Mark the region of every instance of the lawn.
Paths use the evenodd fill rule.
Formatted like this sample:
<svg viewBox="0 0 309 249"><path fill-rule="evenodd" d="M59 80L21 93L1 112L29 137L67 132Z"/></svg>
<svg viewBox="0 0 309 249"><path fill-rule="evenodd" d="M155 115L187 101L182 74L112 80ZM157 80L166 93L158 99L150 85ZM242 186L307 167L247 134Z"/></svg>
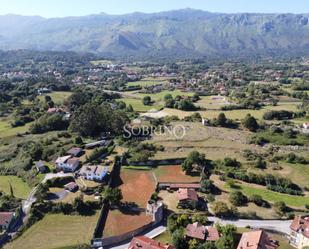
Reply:
<svg viewBox="0 0 309 249"><path fill-rule="evenodd" d="M31 124L32 123L27 123L26 125L17 127L11 127L11 121L13 121L11 117L6 117L4 118L0 118L0 138L8 137L11 136L15 136L15 135L20 133L24 133L28 131Z"/></svg>
<svg viewBox="0 0 309 249"><path fill-rule="evenodd" d="M201 99L195 104L198 106L199 106L203 108L214 110L220 110L222 106L225 106L230 104L226 97L222 96L202 96L200 97Z"/></svg>
<svg viewBox="0 0 309 249"><path fill-rule="evenodd" d="M150 110L154 109L158 110L162 108L163 106L159 104L155 103L151 105L145 105L142 103L142 99L125 98L121 99L118 99L126 103L127 106L131 104L134 110L134 111L141 112L146 112Z"/></svg>
<svg viewBox="0 0 309 249"><path fill-rule="evenodd" d="M12 185L14 196L25 199L27 197L31 190L29 186L20 178L19 178L16 176L0 176L0 191L2 191L8 194L10 194L10 184Z"/></svg>
<svg viewBox="0 0 309 249"><path fill-rule="evenodd" d="M38 98L42 101L44 101L45 96L47 95L51 97L54 102L55 103L59 105L63 104L63 101L67 99L68 97L72 95L72 92L56 91L58 92L54 91L56 92L47 93L46 95L38 96Z"/></svg>
<svg viewBox="0 0 309 249"><path fill-rule="evenodd" d="M221 159L224 157L234 157L240 160L244 160L240 152L245 149L256 151L262 150L255 145L247 144L247 141L251 133L239 130L204 126L200 123L180 122L175 122L171 124L175 126L182 125L186 131L185 135L182 139L178 139L174 136L168 133L165 133L161 135L156 135L148 142L152 142L158 145L163 145L165 149L156 153L155 158L160 159L186 157L191 151L196 150L206 154L206 158L214 160Z"/></svg>
<svg viewBox="0 0 309 249"><path fill-rule="evenodd" d="M170 94L174 97L178 96L191 96L195 93L189 92L183 92L179 90L169 91L170 90L165 90L163 91L158 93L152 94L150 94L136 93L136 95L141 97L141 98L145 96L150 96L153 100L158 101L163 101L166 94Z"/></svg>
<svg viewBox="0 0 309 249"><path fill-rule="evenodd" d="M18 238L3 248L7 249L27 249L31 248L40 249L51 249L61 247L66 247L80 244L85 243L89 244L91 239L99 216L99 212L97 212L96 215L90 216L73 216L58 214L48 214L40 221L35 224L27 230Z"/></svg>
<svg viewBox="0 0 309 249"><path fill-rule="evenodd" d="M187 175L182 171L181 165L173 165L171 166L160 166L154 169L154 172L156 176L158 182L186 182L190 183L195 182L199 182L200 178L201 177L195 176L195 177Z"/></svg>
<svg viewBox="0 0 309 249"><path fill-rule="evenodd" d="M271 191L266 189L267 188L258 188L249 186L249 184L241 183L237 183L235 189L230 188L229 186L225 185L225 188L230 191L235 190L239 190L245 194L247 196L251 196L254 194L260 195L264 199L272 203L281 201L285 202L288 206L295 207L303 207L308 204L309 206L309 197L299 196L289 195Z"/></svg>
<svg viewBox="0 0 309 249"><path fill-rule="evenodd" d="M198 113L200 113L202 117L210 119L217 118L220 113L223 112L226 116L226 117L230 119L239 120L244 119L247 114L251 114L253 116L258 119L263 120L263 114L268 111L271 110L281 110L298 111L297 106L300 102L279 102L277 106L266 106L258 110L246 110L248 109L234 110L224 111L220 110L216 110L219 106L218 104L214 104L212 101L211 103L213 103L212 107L213 110L198 111ZM163 111L166 115L175 115L181 118L192 115L195 112L189 112L178 110L171 109L167 108L164 108ZM210 108L210 103L210 101L201 100L203 101L200 102L202 107Z"/></svg>
<svg viewBox="0 0 309 249"><path fill-rule="evenodd" d="M155 240L162 243L167 244L171 244L172 242L172 240L171 235L169 231L165 231L165 232L161 234L154 238L154 240Z"/></svg>

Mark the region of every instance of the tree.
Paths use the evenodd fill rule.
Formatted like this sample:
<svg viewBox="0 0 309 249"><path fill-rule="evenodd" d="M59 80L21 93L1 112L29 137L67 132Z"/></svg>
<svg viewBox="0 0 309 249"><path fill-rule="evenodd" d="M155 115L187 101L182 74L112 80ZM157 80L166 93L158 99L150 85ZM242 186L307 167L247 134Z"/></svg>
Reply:
<svg viewBox="0 0 309 249"><path fill-rule="evenodd" d="M287 211L287 207L285 203L286 202L281 201L279 202L275 202L274 205L274 209L277 214L281 216L283 216Z"/></svg>
<svg viewBox="0 0 309 249"><path fill-rule="evenodd" d="M255 194L249 197L249 201L254 203L258 206L263 206L265 201L264 201L260 195L257 195Z"/></svg>
<svg viewBox="0 0 309 249"><path fill-rule="evenodd" d="M203 178L200 183L201 185L201 192L206 193L208 194L212 192L213 188L214 188L213 181L205 178Z"/></svg>
<svg viewBox="0 0 309 249"><path fill-rule="evenodd" d="M151 103L151 97L149 96L145 96L142 101L144 105L150 105Z"/></svg>
<svg viewBox="0 0 309 249"><path fill-rule="evenodd" d="M112 188L108 187L104 189L103 196L105 200L109 201L109 202L112 206L115 205L119 205L120 201L124 198L123 197L121 190L118 188Z"/></svg>
<svg viewBox="0 0 309 249"><path fill-rule="evenodd" d="M133 112L134 110L131 104L129 104L126 109L127 112Z"/></svg>
<svg viewBox="0 0 309 249"><path fill-rule="evenodd" d="M171 94L167 94L164 96L164 101L167 102L165 101L173 100L173 98Z"/></svg>
<svg viewBox="0 0 309 249"><path fill-rule="evenodd" d="M224 113L220 113L218 116L217 123L217 125L224 127L226 126L227 119Z"/></svg>
<svg viewBox="0 0 309 249"><path fill-rule="evenodd" d="M12 187L11 183L9 183L10 191L10 196L13 197L14 197L13 187Z"/></svg>
<svg viewBox="0 0 309 249"><path fill-rule="evenodd" d="M255 132L259 127L259 126L255 118L249 114L248 113L242 123L244 127L253 132Z"/></svg>
<svg viewBox="0 0 309 249"><path fill-rule="evenodd" d="M179 229L175 230L172 234L172 239L173 245L174 245L176 249L187 249L188 247L187 243L184 236L184 232L183 229Z"/></svg>
<svg viewBox="0 0 309 249"><path fill-rule="evenodd" d="M230 211L226 203L218 201L219 202L214 202L212 208L213 211L216 216L221 217L227 217L230 213Z"/></svg>
<svg viewBox="0 0 309 249"><path fill-rule="evenodd" d="M185 171L186 174L191 174L193 170L194 167L192 166L197 165L200 170L204 167L206 163L205 154L202 154L197 151L192 151L185 160L182 164L182 168L184 172Z"/></svg>
<svg viewBox="0 0 309 249"><path fill-rule="evenodd" d="M239 191L235 191L235 192L230 193L229 200L233 205L237 206L241 206L245 205L248 201L247 197L244 195Z"/></svg>
<svg viewBox="0 0 309 249"><path fill-rule="evenodd" d="M228 225L224 226L218 226L217 228L218 230L222 235L219 240L215 243L217 249L227 249L236 248L236 245L235 234L237 230L237 229L235 226L231 225Z"/></svg>

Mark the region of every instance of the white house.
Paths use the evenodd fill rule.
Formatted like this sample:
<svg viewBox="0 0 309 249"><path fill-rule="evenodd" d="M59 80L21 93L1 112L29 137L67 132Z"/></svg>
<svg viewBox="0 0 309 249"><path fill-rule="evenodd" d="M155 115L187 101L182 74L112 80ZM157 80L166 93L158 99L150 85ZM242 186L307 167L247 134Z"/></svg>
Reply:
<svg viewBox="0 0 309 249"><path fill-rule="evenodd" d="M72 172L76 171L76 170L78 167L80 162L78 158L74 157L73 157L70 155L66 156L60 157L56 160L56 169L57 171Z"/></svg>
<svg viewBox="0 0 309 249"><path fill-rule="evenodd" d="M87 180L98 181L102 181L108 172L108 167L104 166L86 165L84 166L83 166L79 172L79 175L85 179Z"/></svg>
<svg viewBox="0 0 309 249"><path fill-rule="evenodd" d="M305 129L309 129L309 122L305 122L304 124L303 122L303 128Z"/></svg>
<svg viewBox="0 0 309 249"><path fill-rule="evenodd" d="M304 217L298 216L296 216L290 226L290 244L294 247L300 249L304 248L309 246L309 216Z"/></svg>

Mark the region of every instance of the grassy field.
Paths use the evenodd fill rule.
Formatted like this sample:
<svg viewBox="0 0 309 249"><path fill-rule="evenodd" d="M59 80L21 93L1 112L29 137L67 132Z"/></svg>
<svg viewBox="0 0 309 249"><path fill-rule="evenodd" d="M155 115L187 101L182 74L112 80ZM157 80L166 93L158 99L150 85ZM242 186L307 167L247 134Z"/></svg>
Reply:
<svg viewBox="0 0 309 249"><path fill-rule="evenodd" d="M262 108L259 110L232 110L228 111L216 110L214 109L217 109L219 104L215 104L212 102L210 103L213 103L212 110L198 111L200 113L202 117L210 119L217 118L220 113L223 112L226 116L226 117L230 119L239 120L244 119L247 114L250 114L256 118L263 120L263 114L268 111L271 110L282 110L297 111L297 105L301 102L279 102L277 106L266 106ZM187 112L179 110L164 108L163 111L166 115L175 115L181 118L192 115L195 112ZM211 108L209 99L203 104L201 104L202 107Z"/></svg>
<svg viewBox="0 0 309 249"><path fill-rule="evenodd" d="M50 249L75 245L85 243L89 244L92 237L95 226L99 216L99 212L92 216L73 216L58 214L48 214L40 221L35 224L26 231L17 239L3 248L7 249L27 249L31 248L42 249Z"/></svg>
<svg viewBox="0 0 309 249"><path fill-rule="evenodd" d="M171 123L176 127L176 125L182 125L185 129L186 133L182 139L178 139L174 136L167 133L161 135L156 135L149 141L159 145L163 145L165 149L156 153L155 158L158 159L185 157L193 150L198 150L198 151L206 154L206 157L213 160L222 159L222 157L234 157L242 161L244 160L240 152L245 149L250 149L254 151L258 151L262 149L253 145L247 144L247 141L251 133L239 130L204 126L200 123L180 122Z"/></svg>
<svg viewBox="0 0 309 249"><path fill-rule="evenodd" d="M16 177L18 176L0 176L0 191L2 191L8 194L10 194L10 184L12 185L14 196L18 197L19 198L26 198L30 192L31 189L30 188L26 183L21 180L23 179Z"/></svg>
<svg viewBox="0 0 309 249"><path fill-rule="evenodd" d="M190 92L183 92L179 90L170 91L166 90L159 93L151 94L136 93L136 95L141 97L141 98L145 96L150 96L153 100L157 101L161 101L164 100L164 96L167 94L171 94L173 97L180 96L191 96L194 94Z"/></svg>
<svg viewBox="0 0 309 249"><path fill-rule="evenodd" d="M163 105L155 103L152 105L145 105L142 103L142 99L125 98L123 99L119 99L124 102L125 102L127 106L131 104L134 110L134 111L141 112L146 112L152 109L154 109L158 110L162 108L163 106Z"/></svg>
<svg viewBox="0 0 309 249"><path fill-rule="evenodd" d="M12 128L11 125L11 121L13 121L11 117L7 117L3 118L0 118L0 138L8 137L10 136L14 136L19 133L24 133L28 131L31 124L32 123L27 123L27 124L23 126L17 127Z"/></svg>
<svg viewBox="0 0 309 249"><path fill-rule="evenodd" d="M222 106L228 105L230 104L226 97L222 96L202 96L200 100L195 104L203 108L215 110L220 110Z"/></svg>
<svg viewBox="0 0 309 249"><path fill-rule="evenodd" d="M54 103L58 104L62 104L64 100L68 98L72 93L73 92L56 91L58 92L53 92L46 94L47 95L51 97L54 102ZM42 101L44 101L45 95L42 95L43 96L38 96L38 98Z"/></svg>
<svg viewBox="0 0 309 249"><path fill-rule="evenodd" d="M225 187L228 191L237 190L241 191L242 192L247 196L251 196L254 194L260 195L266 200L273 203L281 201L285 202L288 206L295 207L303 207L307 204L309 204L309 197L299 196L289 195L271 191L266 189L267 188L259 188L253 187L248 184L242 183L238 183L234 189L230 188L229 186L225 185Z"/></svg>

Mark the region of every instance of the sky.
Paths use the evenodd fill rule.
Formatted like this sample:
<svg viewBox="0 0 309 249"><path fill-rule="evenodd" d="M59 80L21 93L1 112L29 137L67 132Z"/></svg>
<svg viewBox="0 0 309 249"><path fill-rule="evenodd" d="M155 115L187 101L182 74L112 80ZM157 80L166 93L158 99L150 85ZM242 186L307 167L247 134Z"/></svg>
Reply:
<svg viewBox="0 0 309 249"><path fill-rule="evenodd" d="M34 15L39 15L45 17L83 16L84 15L95 14L104 12L110 14L122 14L136 12L143 12L148 13L187 8L201 9L206 11L228 13L246 12L269 13L309 13L309 0L0 0L0 15L7 14Z"/></svg>

